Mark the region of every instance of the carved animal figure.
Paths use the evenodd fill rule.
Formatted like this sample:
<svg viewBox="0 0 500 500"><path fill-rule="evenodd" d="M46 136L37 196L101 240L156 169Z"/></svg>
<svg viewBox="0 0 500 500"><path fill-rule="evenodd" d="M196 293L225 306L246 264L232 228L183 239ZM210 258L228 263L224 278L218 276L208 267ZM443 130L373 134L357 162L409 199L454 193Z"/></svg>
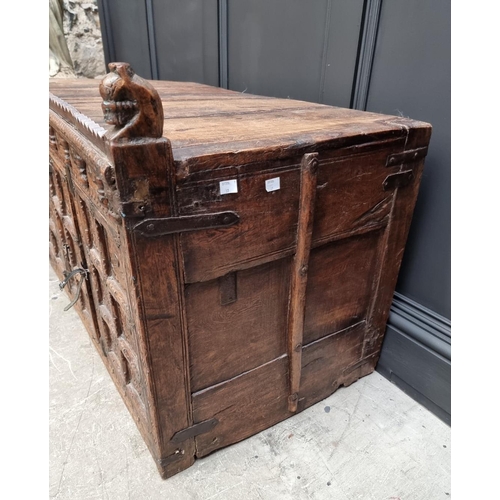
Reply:
<svg viewBox="0 0 500 500"><path fill-rule="evenodd" d="M111 140L131 139L148 137L153 138L162 137L164 116L162 104L158 93L148 81L136 75L128 63L117 62L108 64L110 71L104 78L98 88L103 99L102 107L105 121L115 127L112 131L108 132Z"/></svg>

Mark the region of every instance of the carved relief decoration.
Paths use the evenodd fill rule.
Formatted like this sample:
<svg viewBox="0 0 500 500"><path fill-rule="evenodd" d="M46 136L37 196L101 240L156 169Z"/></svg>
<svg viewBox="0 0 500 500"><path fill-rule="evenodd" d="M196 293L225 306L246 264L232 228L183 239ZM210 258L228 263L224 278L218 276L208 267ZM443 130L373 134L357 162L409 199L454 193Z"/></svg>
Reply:
<svg viewBox="0 0 500 500"><path fill-rule="evenodd" d="M71 298L76 299L75 305L89 329L92 339L100 349L109 370L120 385L129 404L146 420L144 387L138 357L135 333L128 298L125 290L128 277L123 266L124 259L121 247L122 222L118 210L118 196L113 166L104 157L83 147L81 143L67 141L68 135L61 129L49 127L49 251L50 259L59 276L65 276L80 268L86 273L77 274L66 283Z"/></svg>

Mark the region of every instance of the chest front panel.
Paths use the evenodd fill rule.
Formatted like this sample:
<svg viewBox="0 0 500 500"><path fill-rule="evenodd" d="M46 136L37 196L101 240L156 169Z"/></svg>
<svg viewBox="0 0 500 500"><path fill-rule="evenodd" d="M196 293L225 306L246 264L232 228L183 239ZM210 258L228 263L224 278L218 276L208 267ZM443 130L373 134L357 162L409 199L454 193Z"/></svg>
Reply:
<svg viewBox="0 0 500 500"><path fill-rule="evenodd" d="M147 396L135 319L137 307L134 297L130 295L130 268L124 227L114 205L116 193L113 176L113 168L106 157L100 154L68 127L57 128L58 121L54 119L54 125L49 132L50 141L49 246L49 258L71 300L70 306L74 306L80 314L94 344L131 412L135 415L144 436L149 423Z"/></svg>

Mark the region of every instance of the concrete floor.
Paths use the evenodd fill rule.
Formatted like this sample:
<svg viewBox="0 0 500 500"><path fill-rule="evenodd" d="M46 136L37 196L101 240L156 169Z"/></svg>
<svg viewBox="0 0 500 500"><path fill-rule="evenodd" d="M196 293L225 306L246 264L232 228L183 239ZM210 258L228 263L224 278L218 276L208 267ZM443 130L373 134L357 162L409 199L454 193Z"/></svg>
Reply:
<svg viewBox="0 0 500 500"><path fill-rule="evenodd" d="M57 275L50 269L49 280L50 332L49 360L50 364L50 498L74 500L107 499L251 500L255 499L414 500L450 499L450 428L377 373L367 376L347 388L343 388L313 407L255 436L197 461L191 468L165 481L161 479L145 444L74 310L62 311L70 300L59 290Z"/></svg>

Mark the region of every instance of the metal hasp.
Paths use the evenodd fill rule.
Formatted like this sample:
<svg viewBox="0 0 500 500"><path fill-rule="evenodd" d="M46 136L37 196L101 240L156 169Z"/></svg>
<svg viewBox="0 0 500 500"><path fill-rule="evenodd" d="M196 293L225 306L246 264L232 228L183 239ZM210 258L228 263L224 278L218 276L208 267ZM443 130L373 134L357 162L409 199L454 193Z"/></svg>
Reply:
<svg viewBox="0 0 500 500"><path fill-rule="evenodd" d="M394 189L404 187L411 183L414 178L414 174L412 170L408 170L400 172L387 176L383 183L383 187L385 191Z"/></svg>
<svg viewBox="0 0 500 500"><path fill-rule="evenodd" d="M420 160L426 157L428 151L428 147L423 147L415 149L389 155L386 162L386 166L395 166Z"/></svg>
<svg viewBox="0 0 500 500"><path fill-rule="evenodd" d="M427 155L428 147L423 147L392 154L387 157L386 163L386 167L393 167L418 161L422 159ZM391 174L387 176L383 183L383 189L386 191L407 186L409 184L414 180L414 172L410 169Z"/></svg>
<svg viewBox="0 0 500 500"><path fill-rule="evenodd" d="M145 237L157 237L169 234L215 228L229 227L239 222L239 216L234 212L228 211L226 212L185 216L162 218L152 218L143 220L134 227L134 231Z"/></svg>

